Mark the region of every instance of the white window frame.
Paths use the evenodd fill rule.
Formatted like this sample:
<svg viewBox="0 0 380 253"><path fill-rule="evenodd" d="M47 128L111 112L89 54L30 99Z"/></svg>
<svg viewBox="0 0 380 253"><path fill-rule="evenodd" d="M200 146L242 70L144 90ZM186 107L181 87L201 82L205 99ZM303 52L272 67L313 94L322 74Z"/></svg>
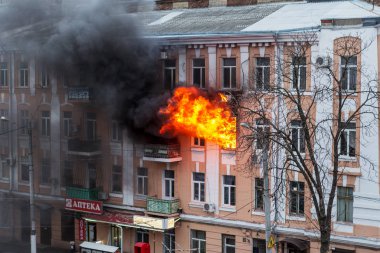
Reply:
<svg viewBox="0 0 380 253"><path fill-rule="evenodd" d="M227 235L223 234L222 237L223 251L221 252L225 253L229 252L228 249L229 248L234 250L235 253L236 249L236 241L235 236L231 235ZM234 240L234 244L231 244L227 243L227 239L232 239Z"/></svg>
<svg viewBox="0 0 380 253"><path fill-rule="evenodd" d="M190 248L192 249L192 253L206 253L207 252L206 245L206 233L205 231L197 230L190 230ZM203 232L205 234L205 238L204 239L202 238L194 237L194 233L195 234L198 232ZM203 243L205 251L203 252L201 250L202 247L199 246ZM196 242L198 246L198 248L193 248L194 246L193 247L194 242Z"/></svg>
<svg viewBox="0 0 380 253"><path fill-rule="evenodd" d="M144 167L140 167L138 168L137 169L137 174L136 191L137 195L146 197L148 194L148 169ZM146 175L140 174L140 170L144 169L146 173L143 173ZM140 186L140 181L142 184L141 188L143 192L139 192Z"/></svg>
<svg viewBox="0 0 380 253"><path fill-rule="evenodd" d="M270 125L266 119L257 119L256 122L256 137L257 135L256 142L256 149L258 150L262 150L264 147L264 139L266 135L263 133L267 133L269 136L270 130Z"/></svg>
<svg viewBox="0 0 380 253"><path fill-rule="evenodd" d="M223 175L222 181L223 185L222 187L223 191L222 198L222 206L235 208L236 204L236 177L231 175ZM233 177L234 181L234 184L226 184L225 179L227 179L227 177ZM232 194L232 190L233 188L234 195L234 199L235 203L232 203L232 197L231 199ZM227 203L225 203L225 199L226 189L228 193L227 194L228 199Z"/></svg>
<svg viewBox="0 0 380 253"><path fill-rule="evenodd" d="M41 159L41 167L40 180L40 184L43 185L48 185L50 184L51 176L51 168L50 159L46 157L45 157Z"/></svg>
<svg viewBox="0 0 380 253"><path fill-rule="evenodd" d="M19 87L25 88L29 86L29 67L27 62L20 62L19 69Z"/></svg>
<svg viewBox="0 0 380 253"><path fill-rule="evenodd" d="M111 140L114 142L121 142L122 138L122 130L118 121L114 120L112 120L111 125Z"/></svg>
<svg viewBox="0 0 380 253"><path fill-rule="evenodd" d="M50 118L50 111L41 111L41 136L50 137Z"/></svg>
<svg viewBox="0 0 380 253"><path fill-rule="evenodd" d="M29 127L30 121L29 114L29 110L20 110L20 125L22 128L20 129L20 133L27 136Z"/></svg>
<svg viewBox="0 0 380 253"><path fill-rule="evenodd" d="M174 199L175 197L175 171L173 170L164 170L163 173L163 199ZM173 177L167 177L166 172L173 172ZM168 197L166 193L167 187L168 185L169 187L169 195Z"/></svg>
<svg viewBox="0 0 380 253"><path fill-rule="evenodd" d="M0 133L4 134L8 132L9 128L9 121L7 120L0 120ZM8 109L0 109L0 117L3 117L4 119L8 119Z"/></svg>
<svg viewBox="0 0 380 253"><path fill-rule="evenodd" d="M43 88L47 88L48 87L50 82L49 75L47 68L44 66L42 66L41 69L41 77L40 75L41 81L40 79L41 83L41 87Z"/></svg>
<svg viewBox="0 0 380 253"><path fill-rule="evenodd" d="M356 139L356 122L354 121L350 122L348 122L346 128L341 131L341 136L339 140L339 158L342 159L355 159L357 154ZM344 154L342 154L342 146L341 148L342 142L342 134L347 136L346 145L346 153ZM354 155L350 155L351 132L352 134L353 132L354 140L354 150L355 154ZM340 124L344 124L346 123L342 123Z"/></svg>
<svg viewBox="0 0 380 253"><path fill-rule="evenodd" d="M256 90L264 91L268 91L270 86L270 57L259 57L255 58L256 62L255 71L255 78ZM268 65L264 65L264 64L258 62L262 59L267 59L269 60ZM262 82L262 87L259 87L259 81L261 78ZM264 82L266 81L266 73L268 76L268 83ZM260 79L258 77L259 73L259 70L261 70L261 72Z"/></svg>
<svg viewBox="0 0 380 253"><path fill-rule="evenodd" d="M164 63L164 86L167 87L170 85L169 89L170 88L172 90L175 88L176 84L176 60L174 59L166 59ZM168 80L167 79L168 76L166 76L167 71L170 72L170 82L171 83L167 83ZM167 65L170 61L174 61L175 64L173 68L173 66L169 66Z"/></svg>
<svg viewBox="0 0 380 253"><path fill-rule="evenodd" d="M292 82L291 84L292 90L296 90L296 88L294 84L296 84L298 90L301 91L305 91L307 87L307 68L306 61L307 61L306 57L302 56L303 57L293 57L292 62L292 69L291 67L292 73ZM305 62L305 64L301 64L295 65L294 60L295 62L295 58L304 58ZM297 79L295 83L294 76L294 70L297 66L298 69L297 74ZM302 78L305 78L304 83L305 81L305 88L301 87L301 84ZM304 77L301 75L302 71L301 70L303 69L305 74ZM301 61L300 59L299 61Z"/></svg>
<svg viewBox="0 0 380 253"><path fill-rule="evenodd" d="M338 186L337 189L337 221L340 222L345 222L352 223L353 221L353 215L354 209L353 205L354 199L353 192L354 194L354 188L352 187L344 187ZM349 216L352 218L348 220L347 215L347 205L350 205L350 210L352 210L352 212ZM339 195L339 191L340 189L344 190L345 194L344 196ZM342 219L339 218L339 213L341 212L343 213L344 210L344 213L344 218ZM349 189L352 189L352 195L347 195L347 193ZM339 204L341 199L343 199L344 203L344 207ZM344 209L343 212L340 208L344 208Z"/></svg>
<svg viewBox="0 0 380 253"><path fill-rule="evenodd" d="M164 237L163 252L166 253L175 253L175 233L174 229L168 232L164 233Z"/></svg>
<svg viewBox="0 0 380 253"><path fill-rule="evenodd" d="M305 212L305 186L304 182L294 181L290 181L289 188L289 214L292 215L300 216L304 216ZM296 210L291 211L292 205L292 194L294 194L296 201ZM301 210L301 204L300 206L301 199L303 202L303 210ZM292 188L292 184L295 184L296 188L297 189ZM301 189L301 186L303 186L303 189Z"/></svg>
<svg viewBox="0 0 380 253"><path fill-rule="evenodd" d="M72 136L73 126L72 112L70 111L64 111L63 114L63 123L64 137L70 137Z"/></svg>
<svg viewBox="0 0 380 253"><path fill-rule="evenodd" d="M192 175L192 200L193 202L197 202L204 203L206 199L205 198L205 177L205 173L199 172L193 172ZM203 181L194 179L196 173L199 174L203 174ZM198 191L198 198L196 198L195 194L196 188ZM203 197L202 194L202 185L203 187Z"/></svg>
<svg viewBox="0 0 380 253"><path fill-rule="evenodd" d="M290 134L292 139L292 143L294 141L293 138L293 130L296 131L297 131L297 141L296 148L299 152L301 154L305 154L306 150L305 136L304 135L302 126L302 122L299 120L292 120L290 123L290 129L291 133ZM304 150L301 149L301 143L303 139ZM303 134L303 138L302 137L302 132Z"/></svg>
<svg viewBox="0 0 380 253"><path fill-rule="evenodd" d="M193 139L193 143L192 141L193 146L198 147L205 147L205 142L206 142L204 138L195 137L191 138Z"/></svg>
<svg viewBox="0 0 380 253"><path fill-rule="evenodd" d="M91 112L87 112L86 115L86 137L88 141L96 141L97 139L97 122L96 117L97 117L96 113ZM91 126L92 130L91 129L92 136L90 136L90 132L88 131Z"/></svg>
<svg viewBox="0 0 380 253"><path fill-rule="evenodd" d="M204 89L206 88L205 68L205 59L203 58L194 58L192 61L192 71L193 85L194 85L199 88ZM197 61L198 60L203 60L203 66L195 66L195 61ZM200 82L199 84L195 83L195 77L196 73L199 73L199 78Z"/></svg>
<svg viewBox="0 0 380 253"><path fill-rule="evenodd" d="M347 92L354 92L356 91L357 81L357 57L355 56L350 56L348 57L341 57L340 60L340 73L342 83L343 81L343 80L342 76L345 69L346 75L347 87L343 87L343 82L342 85L342 91ZM355 71L356 75L355 78L354 89L351 89L351 71ZM356 64L349 63L349 62L346 64L343 63L343 60L352 60L350 59L355 59Z"/></svg>
<svg viewBox="0 0 380 253"><path fill-rule="evenodd" d="M229 57L227 58L223 58L222 61L222 89L237 89L237 62L235 57ZM225 78L225 73L226 72L224 71L229 70L229 79L228 77L229 83L227 84L224 82ZM226 65L225 61L231 59L235 60L235 65ZM235 87L233 87L233 79L235 82ZM233 69L235 74L233 77Z"/></svg>
<svg viewBox="0 0 380 253"><path fill-rule="evenodd" d="M117 165L113 165L112 168L112 174L111 191L113 193L118 193L118 194L122 193L122 189L123 187L122 182L122 177L123 171L122 166ZM120 191L114 190L114 186L116 185L119 184L120 188ZM119 168L119 170L117 171L114 170L117 168ZM116 184L115 185L117 179L119 182Z"/></svg>
<svg viewBox="0 0 380 253"><path fill-rule="evenodd" d="M8 85L8 62L0 62L0 87L7 87Z"/></svg>
<svg viewBox="0 0 380 253"><path fill-rule="evenodd" d="M141 242L149 243L149 233L148 231L141 229L137 229L136 232L136 242L140 242L138 240L139 235L141 236L142 240ZM147 238L148 240L146 240Z"/></svg>
<svg viewBox="0 0 380 253"><path fill-rule="evenodd" d="M10 167L5 156L1 155L0 166L1 166L0 171L0 179L8 181L10 176Z"/></svg>
<svg viewBox="0 0 380 253"><path fill-rule="evenodd" d="M263 211L264 209L264 182L263 178L261 178L257 177L256 179L255 177L255 186L254 190L255 190L254 194L255 198L254 205L254 209L257 211ZM258 206L258 199L259 191L261 191L261 207ZM261 186L258 186L258 181L260 180L261 182Z"/></svg>

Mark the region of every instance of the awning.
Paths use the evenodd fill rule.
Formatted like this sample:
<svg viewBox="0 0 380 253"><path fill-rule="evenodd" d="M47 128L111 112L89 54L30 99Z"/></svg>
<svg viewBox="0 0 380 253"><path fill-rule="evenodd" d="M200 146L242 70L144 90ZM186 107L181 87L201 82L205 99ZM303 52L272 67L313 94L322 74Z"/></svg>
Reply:
<svg viewBox="0 0 380 253"><path fill-rule="evenodd" d="M119 248L114 246L107 245L91 242L86 242L88 241L81 243L79 246L84 249L88 249L93 250L110 253L114 253L118 251Z"/></svg>
<svg viewBox="0 0 380 253"><path fill-rule="evenodd" d="M82 217L86 220L92 220L94 221L108 223L120 225L133 225L133 214L129 213L118 212L104 211L103 214L99 215L91 214L86 214Z"/></svg>
<svg viewBox="0 0 380 253"><path fill-rule="evenodd" d="M293 245L299 249L301 251L303 251L309 248L309 241L304 240L295 238L291 238L287 237L279 241L281 242L285 242Z"/></svg>

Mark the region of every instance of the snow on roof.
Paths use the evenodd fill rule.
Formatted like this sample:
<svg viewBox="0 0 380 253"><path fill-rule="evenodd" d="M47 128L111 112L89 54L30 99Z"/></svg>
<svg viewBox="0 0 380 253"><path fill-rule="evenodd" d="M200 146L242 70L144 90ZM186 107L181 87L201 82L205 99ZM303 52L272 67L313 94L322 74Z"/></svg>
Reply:
<svg viewBox="0 0 380 253"><path fill-rule="evenodd" d="M359 18L379 17L380 11L377 6L373 11L372 6L361 1L340 1L336 2L321 2L307 3L305 2L288 4L264 18L241 31L246 32L280 31L281 31L314 28L320 26L322 19L336 19Z"/></svg>

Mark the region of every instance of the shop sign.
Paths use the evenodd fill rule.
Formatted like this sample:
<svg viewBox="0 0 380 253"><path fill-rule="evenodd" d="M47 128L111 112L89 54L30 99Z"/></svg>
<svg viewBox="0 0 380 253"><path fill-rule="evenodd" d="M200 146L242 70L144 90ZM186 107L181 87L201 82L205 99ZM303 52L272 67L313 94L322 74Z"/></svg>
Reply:
<svg viewBox="0 0 380 253"><path fill-rule="evenodd" d="M142 216L134 215L133 217L133 221L134 225L135 225L149 229L149 228L154 229L161 229L163 230L170 229L174 228L174 224L175 222L174 218L170 218L164 219L152 217Z"/></svg>
<svg viewBox="0 0 380 253"><path fill-rule="evenodd" d="M102 202L100 201L86 200L80 199L66 198L65 209L82 212L92 213L97 214L101 214L103 213L103 209Z"/></svg>
<svg viewBox="0 0 380 253"><path fill-rule="evenodd" d="M81 241L85 241L86 239L86 227L85 220L83 219L79 219L79 240Z"/></svg>

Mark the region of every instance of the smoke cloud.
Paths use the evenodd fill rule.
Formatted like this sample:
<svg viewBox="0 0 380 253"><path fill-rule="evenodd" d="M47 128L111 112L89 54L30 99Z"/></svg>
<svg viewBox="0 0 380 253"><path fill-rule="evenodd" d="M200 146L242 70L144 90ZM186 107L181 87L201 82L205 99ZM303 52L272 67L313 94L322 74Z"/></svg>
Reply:
<svg viewBox="0 0 380 253"><path fill-rule="evenodd" d="M121 5L113 1L70 1L24 0L12 0L8 6L0 10L0 26L2 37L1 42L4 47L14 46L25 51L28 56L35 57L53 72L66 77L69 86L87 86L93 89L97 105L106 108L114 118L118 119L126 126L135 131L143 130L149 133L157 134L160 124L157 114L159 107L164 105L170 94L160 94L160 82L157 78L158 50L155 42L142 38L137 21L128 14L128 9L131 5Z"/></svg>

